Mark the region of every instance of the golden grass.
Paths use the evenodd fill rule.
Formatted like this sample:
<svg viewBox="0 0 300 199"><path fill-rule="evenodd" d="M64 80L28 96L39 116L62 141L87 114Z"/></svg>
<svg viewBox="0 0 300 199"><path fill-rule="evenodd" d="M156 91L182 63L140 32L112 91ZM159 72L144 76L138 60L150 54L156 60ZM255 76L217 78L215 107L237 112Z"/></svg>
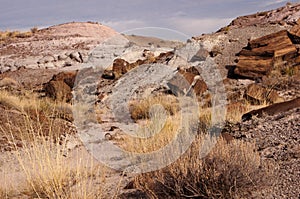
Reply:
<svg viewBox="0 0 300 199"><path fill-rule="evenodd" d="M66 157L69 153L65 137L60 135L73 135L72 129L57 125L53 116L58 116L56 110L65 108L65 104L57 104L50 100L37 98L33 95L25 95L20 96L14 95L6 91L0 91L0 104L9 110L14 110L20 113L17 118L7 116L5 123L0 125L0 131L9 139L8 141L13 144L14 148L13 153L26 177L26 183L22 186L18 188L18 192L31 198L70 199L90 199L103 198L104 180L106 169L99 165L94 164L92 157L88 158L85 156L79 155L71 160ZM4 190L0 189L1 198L9 198L18 195L15 190ZM43 120L40 113L43 113Z"/></svg>
<svg viewBox="0 0 300 199"><path fill-rule="evenodd" d="M51 136L57 134L51 122L45 124L49 126L46 132L39 114L34 121L29 110L47 112L45 118L53 117L53 102L36 98L31 95L16 96L4 91L0 91L0 104L23 113L25 126L18 130L18 139L13 129L14 123L10 123L6 131L10 136L15 146L14 153L26 177L27 182L22 188L22 193L32 198L75 198L92 199L105 197L104 188L105 184L104 180L105 172L104 167L96 167L92 160L84 162L78 157L75 166L68 164L65 157L69 152L66 146L65 140L58 136ZM228 144L220 138L215 146L205 158L200 158L200 152L203 142L203 134L197 137L190 149L175 162L163 169L137 176L134 181L135 187L147 193L148 197L157 198L234 198L247 197L249 193L260 188L268 187L273 170L272 166L268 170L262 162L254 144L240 141L232 141ZM131 103L131 109L132 118L139 122L145 122L137 134L143 138L133 138L127 137L119 143L125 150L137 153L146 153L157 150L163 147L175 138L184 119L179 114L179 103L176 99L163 96L158 96ZM211 109L200 109L196 119L200 119L201 127L204 134L204 128L213 125L211 121ZM22 143L22 148L17 146L19 139ZM6 190L0 190L0 194L7 194ZM153 106L158 103L162 106ZM0 130L4 128L0 126Z"/></svg>
<svg viewBox="0 0 300 199"><path fill-rule="evenodd" d="M147 98L142 100L136 101L132 101L129 106L130 106L130 111L132 119L136 120L143 119L149 119L150 117L150 107L151 107L156 104L158 104L164 107L167 112L171 115L173 115L177 112L179 111L179 106L178 102L174 96L169 96L157 95L159 96L149 97Z"/></svg>
<svg viewBox="0 0 300 199"><path fill-rule="evenodd" d="M64 157L68 152L64 145L57 141L50 140L46 137L41 136L34 141L28 144L24 143L24 146L22 150L19 149L14 152L22 168L26 175L26 179L27 183L20 189L22 193L33 198L39 198L80 199L101 198L103 185L102 187L104 172L105 174L104 168L94 166L92 159L83 161L78 157L77 162L73 165ZM101 184L95 187L95 182L99 183ZM94 180L95 176L99 179Z"/></svg>
<svg viewBox="0 0 300 199"><path fill-rule="evenodd" d="M177 115L173 117L169 117L166 119L164 124L154 121L159 118L155 118L152 122L148 121L146 123L139 131L137 134L140 138L136 137L136 138L129 136L124 135L124 140L121 142L125 143L121 146L127 151L128 151L136 153L147 153L158 150L166 145L171 142L172 139L174 139L178 132L179 124L179 122L173 122L180 120Z"/></svg>
<svg viewBox="0 0 300 199"><path fill-rule="evenodd" d="M7 194L5 190L1 188L0 189L0 198L6 199L7 198Z"/></svg>
<svg viewBox="0 0 300 199"><path fill-rule="evenodd" d="M58 133L52 131L54 128L50 126L47 133L43 128L34 128L35 124L31 123L34 122L25 117L26 127L19 131L18 138L15 137L15 132L5 132L10 134L10 142L14 144L14 149L13 153L26 177L26 183L22 186L18 188L20 193L31 198L70 199L90 199L103 198L104 179L105 173L105 168L94 164L92 157L89 158L79 155L71 160L67 158L69 151L67 147L67 140L61 137L53 136ZM69 132L65 132L65 134L70 134Z"/></svg>
<svg viewBox="0 0 300 199"><path fill-rule="evenodd" d="M37 32L37 29L33 28L31 29L33 30L24 32L18 31L0 31L0 41L5 41L10 39L19 38L26 38L30 37L35 33Z"/></svg>

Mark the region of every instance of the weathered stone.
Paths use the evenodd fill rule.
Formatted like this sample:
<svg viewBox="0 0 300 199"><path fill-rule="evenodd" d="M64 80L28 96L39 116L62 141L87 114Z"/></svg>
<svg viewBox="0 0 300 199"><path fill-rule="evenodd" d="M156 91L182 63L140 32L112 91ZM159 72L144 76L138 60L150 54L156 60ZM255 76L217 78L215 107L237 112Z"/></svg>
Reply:
<svg viewBox="0 0 300 199"><path fill-rule="evenodd" d="M77 73L77 71L73 72L62 72L58 74L53 76L51 80L44 85L44 88L46 95L47 96L59 101L63 101L70 102L72 98L72 94L71 92L74 85Z"/></svg>
<svg viewBox="0 0 300 199"><path fill-rule="evenodd" d="M80 63L82 63L83 62L82 57L80 53L81 52L73 52L70 54L70 58Z"/></svg>
<svg viewBox="0 0 300 199"><path fill-rule="evenodd" d="M128 72L128 69L127 68L129 64L126 60L119 58L118 58L114 60L113 65L113 70L112 68L115 77L117 78L124 74Z"/></svg>
<svg viewBox="0 0 300 199"><path fill-rule="evenodd" d="M262 117L264 114L269 115L274 115L279 113L283 113L292 109L300 107L300 97L299 97L292 100L284 102L273 104L269 106L259 109L251 111L243 115L242 118L243 121L249 120L253 117L251 116Z"/></svg>
<svg viewBox="0 0 300 199"><path fill-rule="evenodd" d="M289 32L289 36L293 43L296 44L300 44L300 25L295 25Z"/></svg>
<svg viewBox="0 0 300 199"><path fill-rule="evenodd" d="M239 59L236 67L234 71L235 74L241 76L246 77L251 79L260 78L264 76L269 74L274 67L281 67L285 66L286 62L297 55L297 50L289 37L288 31L283 30L278 32L253 40L248 43L248 46L238 53Z"/></svg>
<svg viewBox="0 0 300 199"><path fill-rule="evenodd" d="M61 54L63 55L58 55L58 58L56 59L61 60L65 60L69 57L65 54Z"/></svg>
<svg viewBox="0 0 300 199"><path fill-rule="evenodd" d="M202 80L199 72L192 67L188 69L183 71L181 70L178 71L177 75L174 76L167 84L173 93L178 96L179 95L184 95L188 94L192 90L196 95L200 95L204 93L208 88L205 82ZM186 72L189 71L191 72Z"/></svg>
<svg viewBox="0 0 300 199"><path fill-rule="evenodd" d="M44 64L52 62L56 61L54 60L56 59L52 56L49 55L45 56L39 60L38 61L37 63L40 64Z"/></svg>

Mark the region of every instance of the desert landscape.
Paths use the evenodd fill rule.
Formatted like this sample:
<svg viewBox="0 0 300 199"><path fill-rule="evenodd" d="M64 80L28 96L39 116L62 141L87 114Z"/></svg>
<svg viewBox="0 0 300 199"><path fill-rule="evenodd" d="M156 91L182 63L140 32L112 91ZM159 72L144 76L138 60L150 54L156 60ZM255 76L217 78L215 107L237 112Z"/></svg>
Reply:
<svg viewBox="0 0 300 199"><path fill-rule="evenodd" d="M0 31L0 198L94 199L99 198L270 198L300 198L300 3L288 3L283 7L272 10L239 17L233 20L229 25L209 34L196 35L186 41L169 40L139 35L120 33L98 22L71 22L39 29L34 27L27 31Z"/></svg>

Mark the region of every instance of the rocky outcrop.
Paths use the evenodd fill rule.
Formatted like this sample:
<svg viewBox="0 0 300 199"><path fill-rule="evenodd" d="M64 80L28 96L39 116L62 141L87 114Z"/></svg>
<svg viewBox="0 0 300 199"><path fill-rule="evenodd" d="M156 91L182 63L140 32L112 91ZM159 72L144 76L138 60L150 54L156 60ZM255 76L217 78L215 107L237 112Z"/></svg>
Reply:
<svg viewBox="0 0 300 199"><path fill-rule="evenodd" d="M255 194L252 198L299 198L300 189L299 184L300 172L300 135L299 131L300 127L300 108L296 108L286 112L280 112L272 116L257 118L235 124L227 124L224 131L230 133L234 138L249 142L253 142L256 143L256 147L261 156L264 161L270 161L276 164L276 172L273 173L274 179L273 185L271 190L267 190L263 188L258 191L262 193Z"/></svg>
<svg viewBox="0 0 300 199"><path fill-rule="evenodd" d="M43 69L53 69L73 66L82 63L87 62L89 52L104 40L117 34L115 31L98 23L73 22L54 26L48 28L42 29L26 38L14 38L1 43L0 46L1 50L0 53L0 74L9 71L14 71L22 67L34 69L40 68Z"/></svg>
<svg viewBox="0 0 300 199"><path fill-rule="evenodd" d="M264 24L271 24L269 23L284 25L289 24L293 25L297 23L297 21L300 17L300 4L295 4L287 3L286 6L274 10L262 12L257 12L259 13L239 17L231 22L231 24L225 28L224 28L220 30L224 30L230 28L238 28L248 26L253 26L259 24L263 25Z"/></svg>
<svg viewBox="0 0 300 199"><path fill-rule="evenodd" d="M179 68L178 72L167 84L173 93L177 96L190 94L192 92L197 95L200 95L207 91L208 87L205 82L201 79L200 72L196 69L193 67L184 70L180 69Z"/></svg>
<svg viewBox="0 0 300 199"><path fill-rule="evenodd" d="M266 75L269 75L271 71L275 68L281 68L285 67L289 64L291 65L298 64L294 58L299 56L296 47L290 38L287 30L283 30L254 40L248 42L247 47L243 48L238 54L239 57L238 62L234 71L236 75L252 79L260 78Z"/></svg>
<svg viewBox="0 0 300 199"><path fill-rule="evenodd" d="M58 74L53 76L51 80L45 84L44 85L44 89L46 96L47 96L55 100L67 102L70 102L72 99L72 89L74 86L75 81L77 73L77 71L75 72L61 72Z"/></svg>
<svg viewBox="0 0 300 199"><path fill-rule="evenodd" d="M171 59L174 55L174 52L170 51L170 52L161 53L157 56L155 58L154 53L153 53L147 50L144 50L143 55L145 58L143 59L139 59L134 62L130 63L124 59L120 58L116 58L113 62L112 70L106 70L102 76L103 78L108 79L117 79L119 78L126 73L134 68L143 64L165 63L167 64Z"/></svg>

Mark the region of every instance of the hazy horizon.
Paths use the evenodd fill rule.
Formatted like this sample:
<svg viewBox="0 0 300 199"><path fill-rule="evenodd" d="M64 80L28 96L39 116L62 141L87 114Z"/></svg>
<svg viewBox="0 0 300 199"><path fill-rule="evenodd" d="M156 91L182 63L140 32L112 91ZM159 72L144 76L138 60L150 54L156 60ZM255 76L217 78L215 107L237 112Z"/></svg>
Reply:
<svg viewBox="0 0 300 199"><path fill-rule="evenodd" d="M278 0L268 0L263 2L256 0L217 0L213 1L205 0L198 2L191 0L166 0L162 2L157 0L150 1L140 0L130 0L126 1L116 0L109 1L101 0L89 0L85 1L75 0L69 0L63 1L55 0L51 1L41 0L16 0L2 2L0 10L0 15L1 21L0 26L0 30L26 30L35 27L41 28L73 21L81 21L79 22L92 21L97 22L110 27L119 32L139 30L144 27L161 27L159 28L174 30L190 37L204 33L209 33L214 32L230 23L236 17L284 6L288 1ZM292 2L299 2L297 1L289 1Z"/></svg>

